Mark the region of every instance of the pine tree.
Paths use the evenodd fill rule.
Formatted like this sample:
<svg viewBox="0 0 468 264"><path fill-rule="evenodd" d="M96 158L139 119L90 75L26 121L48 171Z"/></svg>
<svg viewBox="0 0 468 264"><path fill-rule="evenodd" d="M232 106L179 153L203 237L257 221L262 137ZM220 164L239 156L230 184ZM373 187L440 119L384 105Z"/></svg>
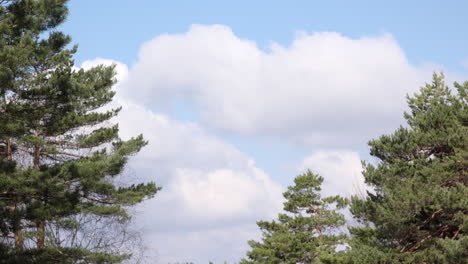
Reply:
<svg viewBox="0 0 468 264"><path fill-rule="evenodd" d="M351 261L357 263L467 263L468 255L468 188L468 81L463 84L455 83L456 92L448 87L443 80L443 75L434 75L432 83L422 87L420 93L408 98L410 112L405 114L408 126L397 129L393 134L381 136L378 140L370 140L371 154L381 160L377 165L365 164L364 175L366 182L375 189L375 193L369 193L367 198L363 199L354 198L352 202L352 212L363 225L350 231L354 237L350 242L352 249L350 253Z"/></svg>
<svg viewBox="0 0 468 264"><path fill-rule="evenodd" d="M0 152L0 174L10 174L16 165L13 155L17 149L12 138L25 132L24 128L18 117L13 115L16 104L15 94L20 84L16 81L26 76L28 69L27 60L30 53L34 36L54 27L61 23L64 19L66 14L66 9L63 1L56 0L54 5L47 4L52 1L24 1L2 0L0 4L0 52ZM19 217L17 209L16 211L18 197L12 192L7 191L0 193L0 217L4 219L10 219L7 225L3 220L0 229L3 234L2 238L8 238L8 233L13 233L16 248L22 248L22 242L21 234L16 221ZM4 180L8 177L1 177ZM9 177L12 181L15 178Z"/></svg>
<svg viewBox="0 0 468 264"><path fill-rule="evenodd" d="M140 136L124 142L118 138L118 125L108 125L109 121L119 113L120 109L102 110L113 99L114 67L98 66L87 71L74 69L73 55L77 50L76 46L69 49L70 37L56 31L50 31L63 21L67 12L65 0L15 0L3 2L3 15L12 18L10 22L1 25L7 30L23 27L21 32L12 34L13 41L3 46L11 50L10 56L21 50L22 63L2 63L2 84L3 105L1 118L13 129L0 130L0 137L4 152L0 168L1 230L3 234L3 260L7 263L116 263L130 257L125 254L69 246L65 241L52 241L47 225L63 231L76 228L80 223L74 220L77 215L94 215L124 222L130 219L127 208L153 196L158 190L154 183L123 186L114 183L113 178L120 175L129 157L137 152L148 143ZM14 239L14 250L9 240L10 236Z"/></svg>
<svg viewBox="0 0 468 264"><path fill-rule="evenodd" d="M286 213L279 214L278 219L271 221L261 221L257 223L263 234L261 242L253 241L248 242L253 249L247 253L248 259L241 260L241 264L256 263L280 264L313 263L340 263L343 254L335 252L336 246L344 243L345 236L339 233L339 228L345 224L345 220L342 214L338 213L334 208L339 209L344 207L347 203L346 199L336 196L322 198L320 194L323 178L309 171L296 177L294 181L295 185L289 187L283 195L287 201L283 204Z"/></svg>

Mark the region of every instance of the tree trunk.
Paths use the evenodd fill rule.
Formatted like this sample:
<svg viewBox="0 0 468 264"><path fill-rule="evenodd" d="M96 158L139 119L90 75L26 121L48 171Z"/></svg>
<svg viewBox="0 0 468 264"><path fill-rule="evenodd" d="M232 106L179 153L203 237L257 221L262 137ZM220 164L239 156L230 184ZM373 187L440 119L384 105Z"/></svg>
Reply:
<svg viewBox="0 0 468 264"><path fill-rule="evenodd" d="M23 247L23 241L21 233L21 222L15 227L14 232L15 249L22 249ZM6 159L7 161L11 161L13 160L12 151L12 144L11 139L7 139L6 142ZM7 101L5 93L3 96L3 100L2 104L3 104L2 112L7 112ZM17 206L16 201L12 207L11 205L11 209L14 213L17 209Z"/></svg>
<svg viewBox="0 0 468 264"><path fill-rule="evenodd" d="M45 242L45 225L43 221L40 220L36 223L37 227L37 248L44 248ZM40 146L35 144L34 149L34 156L33 158L34 168L38 170L40 167ZM35 136L39 138L39 122L37 122L37 125L35 131Z"/></svg>
<svg viewBox="0 0 468 264"><path fill-rule="evenodd" d="M12 161L12 154L11 141L12 140L8 139L6 145L6 158L8 161Z"/></svg>
<svg viewBox="0 0 468 264"><path fill-rule="evenodd" d="M39 222L37 225L37 248L44 248L45 244L45 227L44 222Z"/></svg>
<svg viewBox="0 0 468 264"><path fill-rule="evenodd" d="M14 233L15 247L18 251L19 250L23 248L23 239L21 233L21 221L18 226L15 228ZM15 204L13 208L15 208L12 210L16 211L17 209L17 205Z"/></svg>

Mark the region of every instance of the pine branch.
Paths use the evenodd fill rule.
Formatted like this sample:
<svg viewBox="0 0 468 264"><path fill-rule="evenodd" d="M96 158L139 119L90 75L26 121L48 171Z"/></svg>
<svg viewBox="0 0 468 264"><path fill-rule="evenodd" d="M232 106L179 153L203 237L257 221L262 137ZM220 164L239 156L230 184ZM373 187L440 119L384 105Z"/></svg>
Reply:
<svg viewBox="0 0 468 264"><path fill-rule="evenodd" d="M88 196L84 198L86 198L86 199L96 202L103 204L112 205L119 204L116 202L107 201L92 197Z"/></svg>
<svg viewBox="0 0 468 264"><path fill-rule="evenodd" d="M443 208L440 208L438 209L428 218L421 224L417 226L417 228L418 230L425 226L427 224L433 219L434 219L435 216L444 210Z"/></svg>
<svg viewBox="0 0 468 264"><path fill-rule="evenodd" d="M468 185L468 175L458 175L460 176L456 176L448 181L448 182L441 186L446 187L452 187L457 183L463 183L464 185Z"/></svg>
<svg viewBox="0 0 468 264"><path fill-rule="evenodd" d="M67 141L47 141L47 144L54 145L66 146L75 147L80 147L83 145L76 143L71 143Z"/></svg>
<svg viewBox="0 0 468 264"><path fill-rule="evenodd" d="M435 232L431 234L427 235L427 236L420 240L409 249L400 251L402 253L407 252L411 252L411 253L415 251L419 248L421 247L421 245L429 239L436 236L441 235L446 231L450 228L449 227L448 225L444 225Z"/></svg>
<svg viewBox="0 0 468 264"><path fill-rule="evenodd" d="M451 239L454 240L457 238L462 228L462 224L461 226L460 224L457 230L454 235L453 235Z"/></svg>
<svg viewBox="0 0 468 264"><path fill-rule="evenodd" d="M15 237L11 235L1 235L0 233L0 238L14 239Z"/></svg>
<svg viewBox="0 0 468 264"><path fill-rule="evenodd" d="M86 158L86 156L84 156L76 154L69 153L63 152L52 152L54 153L41 152L40 156L41 155L45 155L49 156L54 155L61 155L73 157L78 158Z"/></svg>

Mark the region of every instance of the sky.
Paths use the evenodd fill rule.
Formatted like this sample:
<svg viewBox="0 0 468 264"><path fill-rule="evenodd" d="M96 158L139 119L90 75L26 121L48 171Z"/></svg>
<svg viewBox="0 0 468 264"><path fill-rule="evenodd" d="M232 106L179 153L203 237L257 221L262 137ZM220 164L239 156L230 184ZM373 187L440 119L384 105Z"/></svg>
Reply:
<svg viewBox="0 0 468 264"><path fill-rule="evenodd" d="M402 116L406 108L405 96L415 92L430 79L433 72L444 71L448 82L468 80L468 36L463 30L468 23L467 1L248 1L225 1L71 0L69 4L70 16L59 29L71 35L79 47L75 60L76 66L86 69L101 64L116 64L117 78L115 103L124 107L117 120L123 139L142 134L151 143L130 161L126 172L132 180L154 181L164 189L153 198L135 210L135 226L144 236L147 263L171 263L187 261L202 263L240 260L248 249L247 240L258 239L260 234L255 221L274 218L282 209L282 193L298 174L309 168L325 178L323 193L349 196L361 192L365 187L361 173L361 160L376 162L368 153L367 141L383 134L388 134L404 123Z"/></svg>

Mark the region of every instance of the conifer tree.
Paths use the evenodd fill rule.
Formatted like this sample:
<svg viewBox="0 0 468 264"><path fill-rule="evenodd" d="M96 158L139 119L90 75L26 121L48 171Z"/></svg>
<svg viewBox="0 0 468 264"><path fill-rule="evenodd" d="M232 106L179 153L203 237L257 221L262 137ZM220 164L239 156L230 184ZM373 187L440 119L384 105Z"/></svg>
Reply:
<svg viewBox="0 0 468 264"><path fill-rule="evenodd" d="M283 204L286 212L279 214L277 220L270 221L261 221L257 223L263 234L261 242L253 241L248 242L252 249L247 254L248 258L241 261L242 264L256 263L275 264L318 263L341 263L343 257L341 253L335 253L336 246L344 243L345 235L339 233L339 228L345 224L345 220L342 214L338 213L335 209L343 208L347 203L346 199L336 196L322 198L320 194L323 178L309 171L296 177L294 181L295 185L289 187L283 195L287 201Z"/></svg>
<svg viewBox="0 0 468 264"><path fill-rule="evenodd" d="M380 160L377 165L365 164L364 175L366 182L376 190L370 194L364 199L354 198L352 202L352 212L363 225L351 230L353 237L350 243L352 249L349 255L352 263L467 263L468 255L468 187L468 82L461 84L455 83L455 89L451 89L443 82L443 75L434 75L432 83L422 87L419 93L407 98L410 112L405 114L408 126L397 129L393 134L381 136L378 140L370 140L371 154Z"/></svg>
<svg viewBox="0 0 468 264"><path fill-rule="evenodd" d="M2 43L1 56L20 56L22 60L19 64L11 57L11 63L1 63L1 83L3 102L1 118L9 129L0 129L0 136L2 157L0 165L0 227L3 234L0 247L4 263L116 263L129 257L128 255L76 247L67 247L67 243L58 243L49 239L47 225L64 230L75 228L80 223L74 220L76 215L86 214L126 221L131 217L127 214L127 208L155 194L158 189L153 183L122 186L114 184L112 179L121 173L130 155L137 153L147 142L140 136L124 142L118 138L118 125L107 125L111 119L117 115L120 109L100 110L111 101L115 93L111 89L114 83L114 67L98 66L87 71L74 69L73 55L76 51L76 46L69 49L70 37L56 31L50 31L63 21L67 13L66 0L13 0L2 2L2 29L11 33L11 42ZM13 238L15 246L8 242ZM23 27L18 33L14 30Z"/></svg>
<svg viewBox="0 0 468 264"><path fill-rule="evenodd" d="M0 52L0 143L0 174L9 174L16 165L14 158L16 147L13 138L25 132L23 125L18 117L13 114L16 104L16 94L19 84L17 80L21 79L27 74L28 68L27 62L32 46L34 36L54 27L61 23L64 19L66 14L65 1L56 0L54 5L47 4L52 1L24 1L2 0L0 4ZM22 242L21 234L17 221L19 217L17 208L18 204L17 202L18 198L13 192L5 191L0 194L0 218L12 220L7 223L1 220L0 230L3 234L2 239L8 239L9 230L14 234L14 239L16 248L22 248ZM8 177L2 177L3 181ZM8 179L14 180L13 176Z"/></svg>

